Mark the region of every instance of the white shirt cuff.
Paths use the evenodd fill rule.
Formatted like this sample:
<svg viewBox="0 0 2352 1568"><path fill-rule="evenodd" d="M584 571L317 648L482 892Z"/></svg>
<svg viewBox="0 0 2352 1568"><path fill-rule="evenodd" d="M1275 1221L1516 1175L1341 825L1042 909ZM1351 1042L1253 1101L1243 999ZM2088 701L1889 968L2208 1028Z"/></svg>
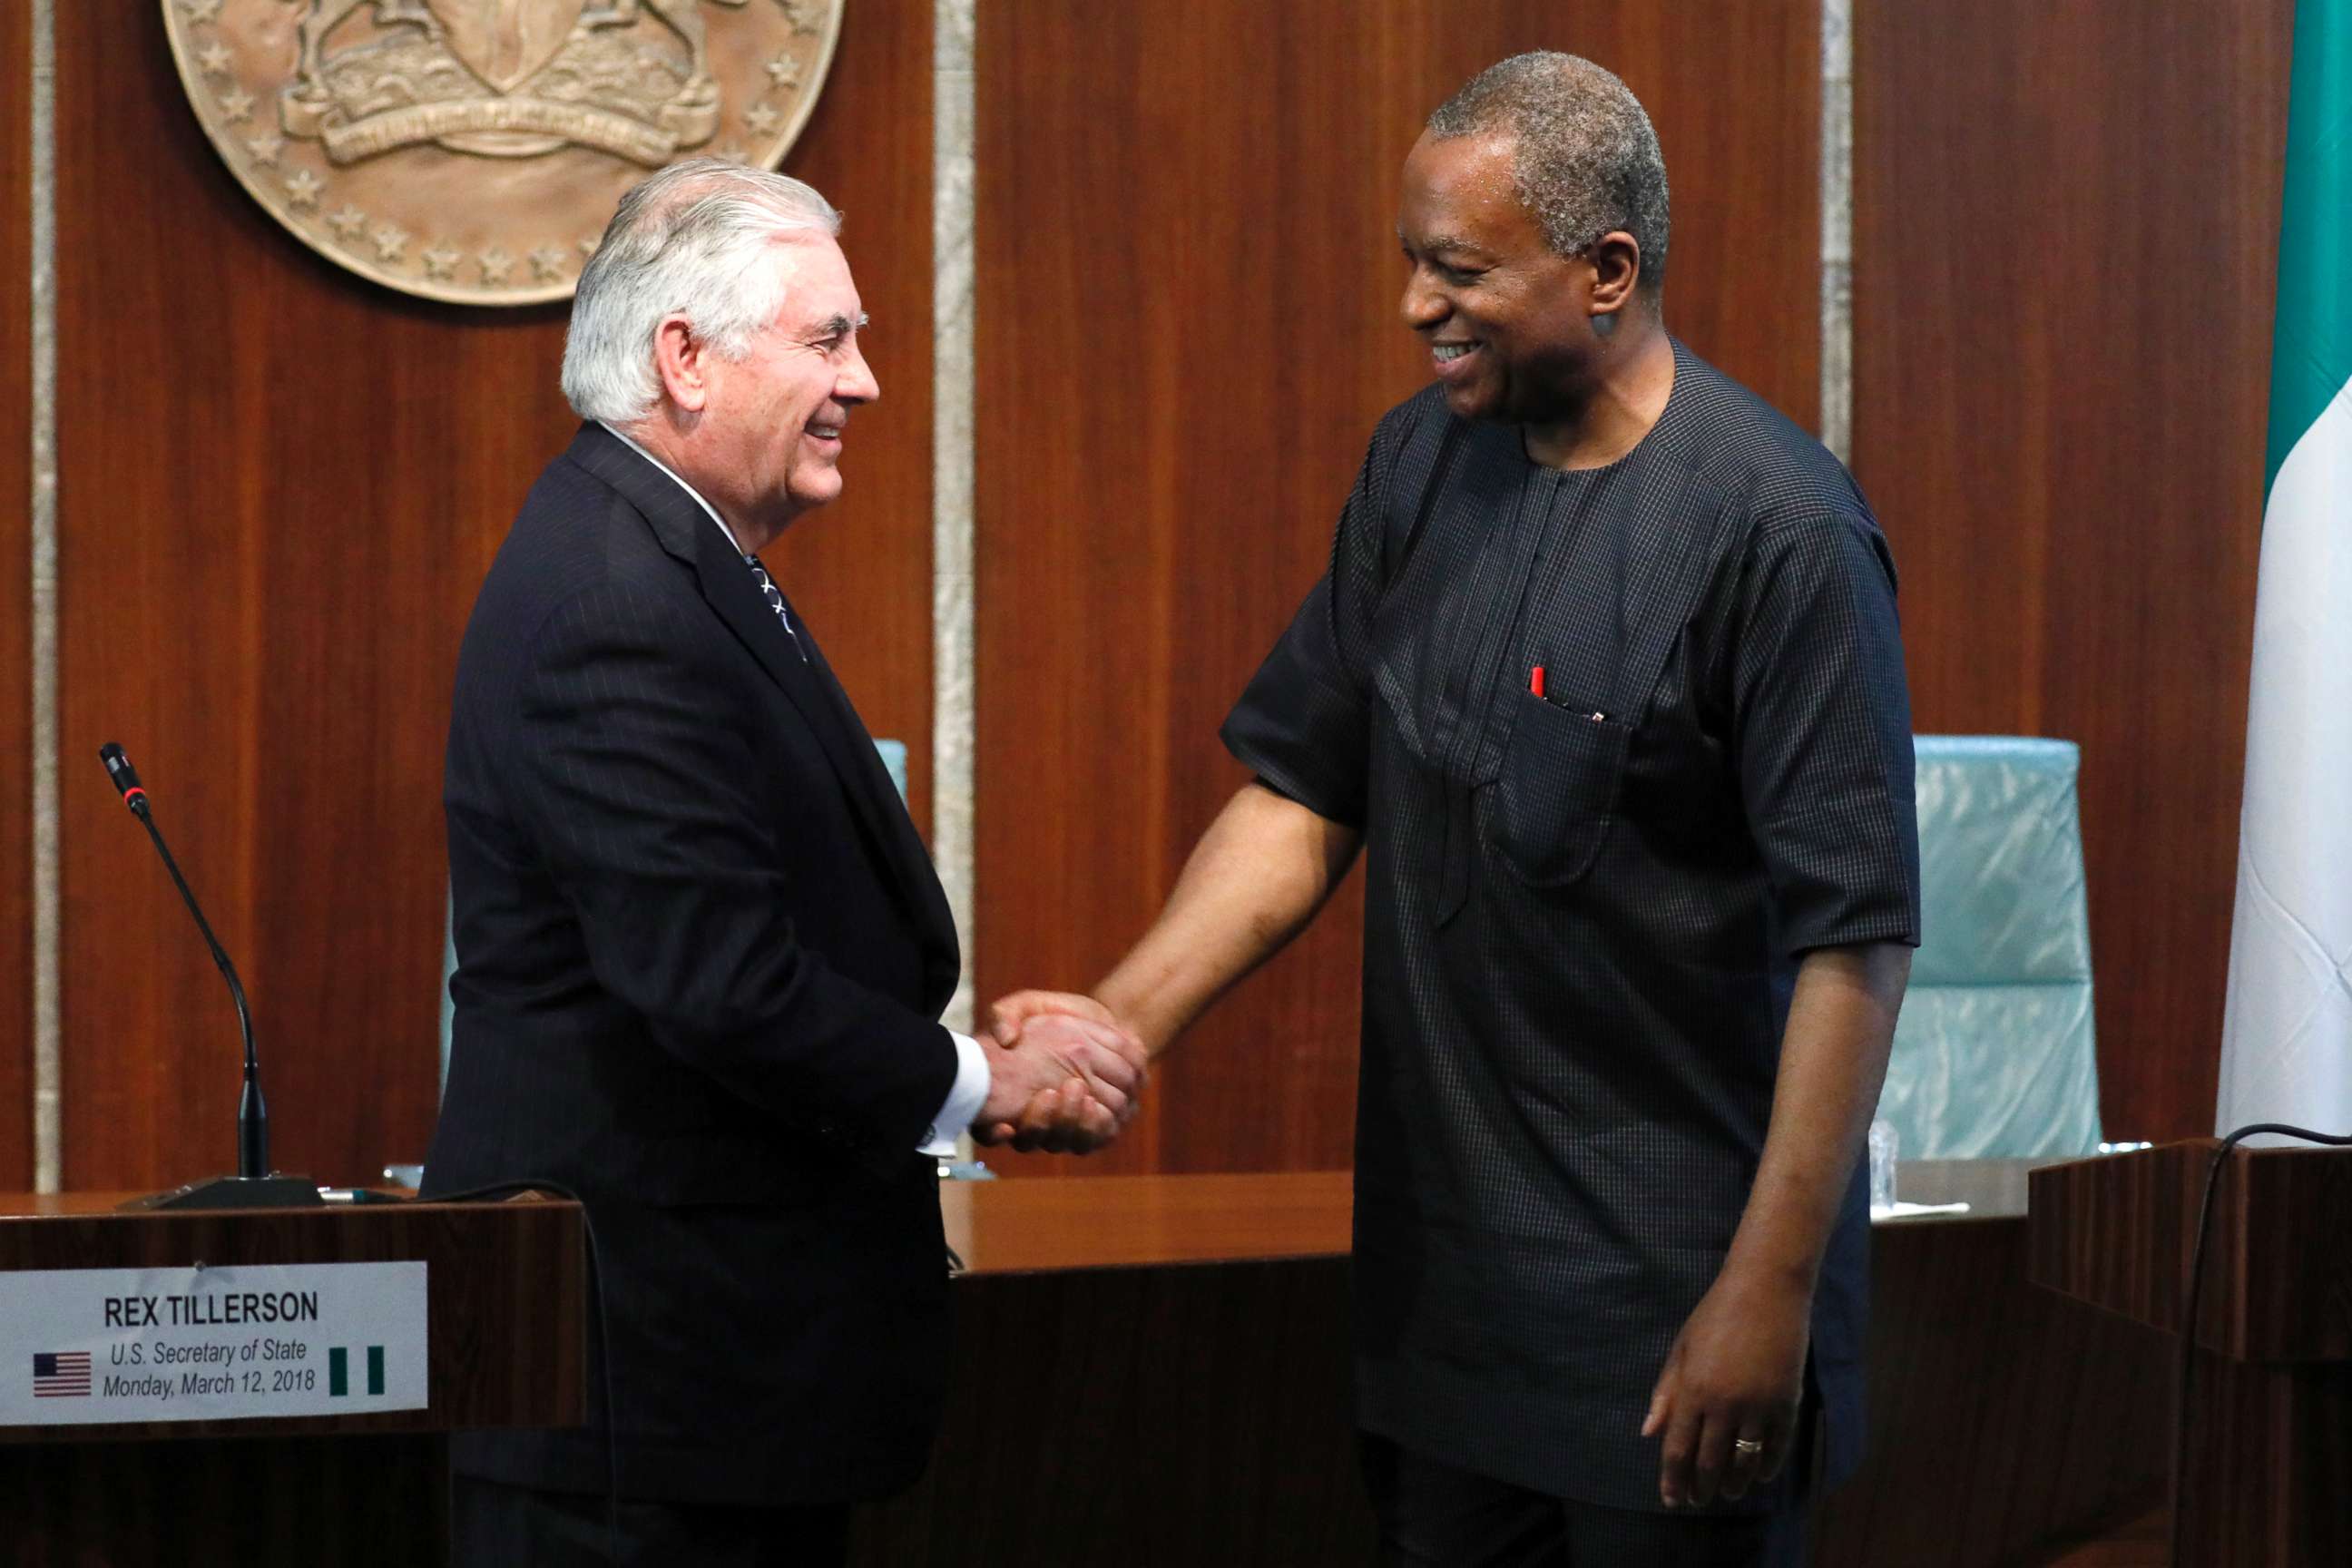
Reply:
<svg viewBox="0 0 2352 1568"><path fill-rule="evenodd" d="M959 1058L956 1079L918 1152L927 1154L946 1155L955 1153L957 1138L968 1128L986 1101L992 1082L987 1059L977 1039L950 1030Z"/></svg>

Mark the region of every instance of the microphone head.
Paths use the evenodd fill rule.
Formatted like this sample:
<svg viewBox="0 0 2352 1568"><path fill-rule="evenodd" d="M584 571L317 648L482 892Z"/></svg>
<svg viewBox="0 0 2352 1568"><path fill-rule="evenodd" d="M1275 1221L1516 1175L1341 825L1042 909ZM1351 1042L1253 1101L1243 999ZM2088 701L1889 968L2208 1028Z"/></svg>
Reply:
<svg viewBox="0 0 2352 1568"><path fill-rule="evenodd" d="M135 771L120 743L110 742L100 747L99 754L110 778L127 804L135 808L143 802L145 794Z"/></svg>

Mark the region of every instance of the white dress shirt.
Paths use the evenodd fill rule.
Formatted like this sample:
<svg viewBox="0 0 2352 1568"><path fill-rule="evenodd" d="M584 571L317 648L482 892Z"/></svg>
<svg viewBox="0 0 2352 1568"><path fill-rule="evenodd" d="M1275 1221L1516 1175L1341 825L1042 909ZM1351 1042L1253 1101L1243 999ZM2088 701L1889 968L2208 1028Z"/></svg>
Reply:
<svg viewBox="0 0 2352 1568"><path fill-rule="evenodd" d="M919 1148L921 1153L940 1155L954 1153L956 1138L970 1125L986 1101L992 1078L984 1053L975 1038L950 1030L959 1058L956 1077L946 1099ZM739 556L745 554L730 528L705 498L676 472L623 431L601 420L603 426L672 479L703 509Z"/></svg>

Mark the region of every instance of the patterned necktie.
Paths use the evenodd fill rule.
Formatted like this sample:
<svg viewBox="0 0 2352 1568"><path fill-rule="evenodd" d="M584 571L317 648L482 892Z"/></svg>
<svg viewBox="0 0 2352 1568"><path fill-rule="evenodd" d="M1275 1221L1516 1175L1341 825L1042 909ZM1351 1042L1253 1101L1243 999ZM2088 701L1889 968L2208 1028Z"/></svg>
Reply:
<svg viewBox="0 0 2352 1568"><path fill-rule="evenodd" d="M756 556L746 553L743 560L751 572L761 595L775 614L793 642L804 666L809 662L807 652L797 634L787 603L781 591L773 583Z"/></svg>

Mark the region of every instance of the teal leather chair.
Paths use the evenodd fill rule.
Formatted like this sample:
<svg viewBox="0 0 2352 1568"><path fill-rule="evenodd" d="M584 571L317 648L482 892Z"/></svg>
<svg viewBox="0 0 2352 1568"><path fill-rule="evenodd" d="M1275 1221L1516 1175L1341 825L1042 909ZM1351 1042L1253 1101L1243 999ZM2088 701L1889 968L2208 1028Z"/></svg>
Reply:
<svg viewBox="0 0 2352 1568"><path fill-rule="evenodd" d="M1923 945L1916 955L1878 1113L1895 1128L1900 1158L2063 1157L2095 1152L2100 1141L2090 944L2076 788L2080 750L2072 742L2006 737L1921 735L1915 742L1923 901Z"/></svg>
<svg viewBox="0 0 2352 1568"><path fill-rule="evenodd" d="M439 1058L441 1085L446 1089L454 1024L454 1004L448 985L457 967L454 942L453 910L445 910L445 955L440 996ZM879 738L875 743L903 802L908 797L908 751L904 742Z"/></svg>

